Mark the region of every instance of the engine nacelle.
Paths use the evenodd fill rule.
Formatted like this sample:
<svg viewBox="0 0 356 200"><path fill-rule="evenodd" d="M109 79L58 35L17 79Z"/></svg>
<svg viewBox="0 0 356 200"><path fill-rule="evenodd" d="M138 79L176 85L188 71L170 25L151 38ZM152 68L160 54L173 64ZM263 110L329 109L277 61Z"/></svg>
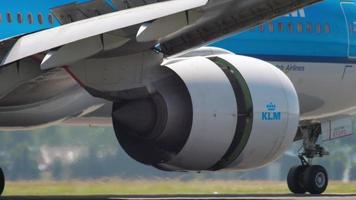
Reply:
<svg viewBox="0 0 356 200"><path fill-rule="evenodd" d="M278 158L292 143L298 128L299 118L299 109L298 96L292 83L284 73L269 63L253 58L234 55L221 55L214 57L194 57L181 61L169 63L165 66L171 75L152 84L157 92L151 96L136 100L122 101L114 104L113 111L113 123L118 140L124 149L131 157L144 164L151 165L163 170L194 171L229 169L234 170L242 170L260 167Z"/></svg>

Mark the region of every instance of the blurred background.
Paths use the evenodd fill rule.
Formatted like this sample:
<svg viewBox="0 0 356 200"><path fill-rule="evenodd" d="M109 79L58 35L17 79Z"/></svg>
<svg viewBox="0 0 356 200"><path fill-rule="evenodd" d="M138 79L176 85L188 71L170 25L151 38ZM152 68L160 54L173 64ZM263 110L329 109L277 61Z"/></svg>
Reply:
<svg viewBox="0 0 356 200"><path fill-rule="evenodd" d="M133 179L170 178L176 178L182 180L200 180L204 179L231 180L262 180L285 181L288 171L290 167L299 163L296 154L301 145L300 143L296 143L282 158L270 165L263 168L249 172L218 172L188 173L176 173L159 171L149 166L145 166L131 159L120 147L115 137L112 127L76 127L56 126L45 129L41 129L33 131L0 132L0 166L3 167L7 180L17 181L22 180L68 180L72 179L85 180L108 178ZM323 159L315 159L315 163L319 163L325 166L329 172L330 179L348 182L356 179L356 135L338 140L324 143L331 155Z"/></svg>

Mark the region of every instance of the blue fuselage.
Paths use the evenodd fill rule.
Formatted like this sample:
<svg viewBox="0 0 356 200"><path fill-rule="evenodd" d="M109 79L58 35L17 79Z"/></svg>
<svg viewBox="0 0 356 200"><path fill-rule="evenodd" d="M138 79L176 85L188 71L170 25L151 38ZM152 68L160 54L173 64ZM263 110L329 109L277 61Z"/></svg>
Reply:
<svg viewBox="0 0 356 200"><path fill-rule="evenodd" d="M294 12L288 15L281 17L257 27L218 42L212 45L229 50L237 54L247 55L263 59L269 61L297 61L320 62L339 62L346 63L355 61L356 53L356 0L343 1L335 0L327 0L320 3ZM51 9L71 3L80 3L86 1L60 0L38 0L34 1L24 0L13 0L1 5L0 10L1 17L0 26L0 40L49 28L60 25L55 18L51 24L49 18ZM112 3L108 0L108 4Z"/></svg>
<svg viewBox="0 0 356 200"><path fill-rule="evenodd" d="M316 5L302 9L285 16L281 17L245 32L216 43L214 46L220 47L231 51L237 54L247 55L270 61L288 61L342 63L355 62L356 54L356 1L349 1L342 3L337 0L328 0Z"/></svg>

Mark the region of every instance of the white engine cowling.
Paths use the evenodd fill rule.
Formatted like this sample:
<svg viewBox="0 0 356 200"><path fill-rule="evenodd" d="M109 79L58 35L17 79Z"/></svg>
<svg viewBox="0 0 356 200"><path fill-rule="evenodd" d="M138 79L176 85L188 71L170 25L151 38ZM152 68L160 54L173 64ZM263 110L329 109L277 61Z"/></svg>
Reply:
<svg viewBox="0 0 356 200"><path fill-rule="evenodd" d="M138 161L165 170L192 171L213 170L242 170L260 167L278 158L292 143L298 128L299 118L299 109L298 96L292 83L284 73L269 63L253 58L234 55L221 55L214 57L195 57L176 62L168 63L165 67L172 75L153 84L157 91L154 95L136 100L125 101L114 104L113 113L113 123L118 140L129 155Z"/></svg>

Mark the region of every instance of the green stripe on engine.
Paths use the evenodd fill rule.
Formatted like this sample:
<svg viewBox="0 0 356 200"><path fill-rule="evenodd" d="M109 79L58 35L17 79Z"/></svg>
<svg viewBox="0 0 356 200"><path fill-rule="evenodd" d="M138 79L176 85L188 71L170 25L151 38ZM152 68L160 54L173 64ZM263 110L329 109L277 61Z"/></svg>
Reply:
<svg viewBox="0 0 356 200"><path fill-rule="evenodd" d="M217 57L208 58L221 68L228 78L233 88L237 105L238 116L236 129L234 138L229 148L220 161L209 169L214 171L222 169L228 166L238 158L247 144L249 138L251 133L253 122L253 106L251 94L247 84L241 73L231 64L225 60L221 58Z"/></svg>

